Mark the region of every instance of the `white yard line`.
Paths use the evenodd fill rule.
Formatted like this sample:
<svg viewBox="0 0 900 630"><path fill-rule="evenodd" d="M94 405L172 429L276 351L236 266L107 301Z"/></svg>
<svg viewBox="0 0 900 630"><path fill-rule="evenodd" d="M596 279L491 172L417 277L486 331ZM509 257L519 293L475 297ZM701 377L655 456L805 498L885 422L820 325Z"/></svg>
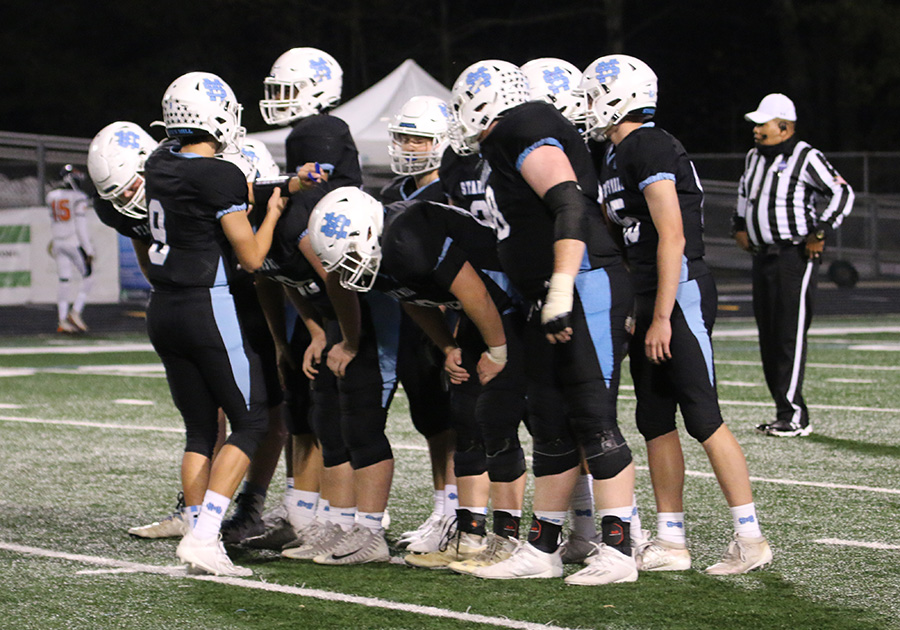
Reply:
<svg viewBox="0 0 900 630"><path fill-rule="evenodd" d="M900 327L894 326L852 327L820 327L812 326L808 332L808 336L829 336L855 334L876 334L887 333L891 334L900 333ZM713 338L755 337L758 337L758 329L755 327L746 327L748 328L722 329L713 330Z"/></svg>
<svg viewBox="0 0 900 630"><path fill-rule="evenodd" d="M108 573L138 572L211 582L244 588L364 606L471 623L523 630L569 630L568 628L531 622L454 611L437 607L417 605L370 597L365 597L337 592L282 585L250 579L187 574L183 566L158 566L94 556L68 553L45 549L0 542L0 549L22 554L59 559L106 567ZM92 571L83 574L98 573Z"/></svg>
<svg viewBox="0 0 900 630"><path fill-rule="evenodd" d="M862 365L815 363L807 363L805 367L812 368L847 370L886 371L900 371L900 366L882 366ZM715 364L720 365L751 366L759 366L761 370L761 365L759 361L739 360L720 360L716 359Z"/></svg>
<svg viewBox="0 0 900 630"><path fill-rule="evenodd" d="M842 546L858 547L871 549L884 550L900 550L900 545L894 545L882 543L864 542L830 538L814 540L813 542L822 544Z"/></svg>
<svg viewBox="0 0 900 630"><path fill-rule="evenodd" d="M76 345L58 346L48 345L25 347L16 347L0 348L0 355L58 354L89 354L123 352L154 352L152 345L148 343L122 343L120 344L98 345Z"/></svg>

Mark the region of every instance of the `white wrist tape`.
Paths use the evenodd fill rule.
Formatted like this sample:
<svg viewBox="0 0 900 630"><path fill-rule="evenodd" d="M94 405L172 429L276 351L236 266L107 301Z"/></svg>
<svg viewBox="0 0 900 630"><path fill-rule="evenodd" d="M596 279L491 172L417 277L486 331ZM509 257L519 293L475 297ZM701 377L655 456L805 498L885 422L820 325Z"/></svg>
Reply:
<svg viewBox="0 0 900 630"><path fill-rule="evenodd" d="M574 276L563 273L553 273L551 277L547 294L541 313L541 319L542 325L572 311L573 303L574 284L575 280Z"/></svg>
<svg viewBox="0 0 900 630"><path fill-rule="evenodd" d="M505 365L507 361L507 344L502 344L504 345L488 347L486 354L490 360L499 365Z"/></svg>

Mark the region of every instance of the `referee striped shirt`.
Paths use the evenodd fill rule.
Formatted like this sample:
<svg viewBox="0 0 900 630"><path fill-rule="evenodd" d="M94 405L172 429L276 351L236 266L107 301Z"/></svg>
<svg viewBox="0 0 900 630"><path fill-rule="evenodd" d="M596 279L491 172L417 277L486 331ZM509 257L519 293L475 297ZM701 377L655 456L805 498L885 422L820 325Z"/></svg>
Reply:
<svg viewBox="0 0 900 630"><path fill-rule="evenodd" d="M804 141L784 142L784 152L768 157L755 148L750 150L745 158L745 169L739 184L737 205L734 220L735 231L747 230L752 245L790 242L799 243L810 233L823 229L829 237L852 209L854 194L852 189L820 152ZM820 214L816 209L816 202L825 199L829 201Z"/></svg>

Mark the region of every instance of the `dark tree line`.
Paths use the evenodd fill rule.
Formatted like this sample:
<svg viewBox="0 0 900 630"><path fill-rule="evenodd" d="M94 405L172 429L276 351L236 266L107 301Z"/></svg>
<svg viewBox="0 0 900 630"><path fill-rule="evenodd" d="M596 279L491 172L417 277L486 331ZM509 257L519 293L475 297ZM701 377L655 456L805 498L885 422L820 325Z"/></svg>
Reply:
<svg viewBox="0 0 900 630"><path fill-rule="evenodd" d="M749 143L749 126L741 118L768 92L783 91L797 102L802 135L826 150L893 150L900 145L900 8L889 0L764 0L754 3L724 3L719 0L625 2L621 0L581 1L509 0L503 3L469 0L346 0L336 3L263 0L188 0L60 2L30 0L27 7L4 2L0 14L4 52L0 75L0 130L89 137L109 121L127 118L145 126L159 118L159 101L169 81L189 70L215 71L229 82L245 105L244 122L252 132L265 128L255 104L262 94L262 80L276 57L290 46L315 46L331 52L345 68L345 101L378 80L407 58L413 58L448 87L463 68L480 58L502 58L518 64L540 56L560 56L582 68L599 55L620 51L640 57L655 69L660 79L660 125L672 130L692 152L743 151Z"/></svg>

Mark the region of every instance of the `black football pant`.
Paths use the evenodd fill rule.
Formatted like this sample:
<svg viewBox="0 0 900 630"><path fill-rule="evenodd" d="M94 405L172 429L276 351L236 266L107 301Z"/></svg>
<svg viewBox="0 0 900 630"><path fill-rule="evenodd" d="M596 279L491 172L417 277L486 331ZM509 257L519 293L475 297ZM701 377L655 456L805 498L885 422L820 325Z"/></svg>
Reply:
<svg viewBox="0 0 900 630"><path fill-rule="evenodd" d="M807 259L804 244L785 244L763 245L753 258L752 278L753 286L753 308L759 331L759 340L763 369L767 385L775 402L777 419L805 427L809 422L808 410L802 394L807 348L807 332L811 322L820 261Z"/></svg>

